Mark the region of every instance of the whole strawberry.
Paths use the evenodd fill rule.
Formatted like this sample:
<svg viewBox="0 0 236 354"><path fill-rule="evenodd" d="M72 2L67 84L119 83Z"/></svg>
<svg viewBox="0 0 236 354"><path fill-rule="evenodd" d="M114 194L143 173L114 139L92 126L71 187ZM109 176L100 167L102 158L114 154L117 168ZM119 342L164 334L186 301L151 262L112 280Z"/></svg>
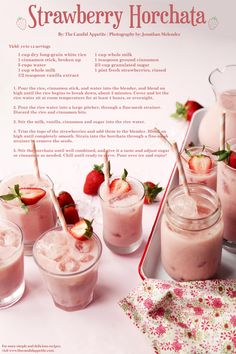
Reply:
<svg viewBox="0 0 236 354"><path fill-rule="evenodd" d="M75 204L75 203L72 197L68 192L64 191L63 191L61 192L60 192L57 198L58 201L61 208L62 208L67 205L71 205Z"/></svg>
<svg viewBox="0 0 236 354"><path fill-rule="evenodd" d="M202 108L203 108L203 106L197 102L192 100L188 100L184 105L178 102L176 102L176 111L175 113L171 115L171 117L179 119L184 119L188 121L191 121L193 114L198 110Z"/></svg>
<svg viewBox="0 0 236 354"><path fill-rule="evenodd" d="M66 223L72 225L77 224L75 223L79 222L79 217L78 212L74 204L70 204L72 205L67 205L62 208L63 214L65 218Z"/></svg>
<svg viewBox="0 0 236 354"><path fill-rule="evenodd" d="M149 182L144 182L145 197L144 198L144 204L152 204L157 196L163 189L162 187L159 187L159 184L154 184L153 182L147 181Z"/></svg>
<svg viewBox="0 0 236 354"><path fill-rule="evenodd" d="M104 181L104 174L102 170L103 166L103 164L101 165L94 165L94 169L90 172L88 174L86 177L85 183L84 184L83 191L85 194L92 195L97 195L99 187Z"/></svg>

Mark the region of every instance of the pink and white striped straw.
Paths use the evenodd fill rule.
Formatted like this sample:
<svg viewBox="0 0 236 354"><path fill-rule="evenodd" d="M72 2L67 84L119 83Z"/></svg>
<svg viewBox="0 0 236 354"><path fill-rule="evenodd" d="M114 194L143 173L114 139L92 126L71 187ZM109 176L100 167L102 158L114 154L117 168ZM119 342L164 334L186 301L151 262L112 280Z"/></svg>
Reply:
<svg viewBox="0 0 236 354"><path fill-rule="evenodd" d="M190 193L187 182L186 175L185 175L183 166L180 155L177 144L175 141L172 145L172 149L174 152L176 156L176 160L179 173L180 178L182 181L185 193L185 194L190 195Z"/></svg>
<svg viewBox="0 0 236 354"><path fill-rule="evenodd" d="M68 228L63 214L57 199L55 195L54 190L51 188L49 188L49 192L51 199L56 211L58 217L60 221L62 227L65 232L68 232Z"/></svg>
<svg viewBox="0 0 236 354"><path fill-rule="evenodd" d="M32 140L31 144L32 144L33 159L34 165L35 174L38 180L40 179L40 174L38 162L37 153L36 147L35 140Z"/></svg>
<svg viewBox="0 0 236 354"><path fill-rule="evenodd" d="M223 113L220 120L220 150L225 150L225 136L226 134L225 135L226 124L225 126L226 122L226 115L227 114Z"/></svg>
<svg viewBox="0 0 236 354"><path fill-rule="evenodd" d="M110 172L109 163L108 156L108 152L109 151L105 150L104 157L104 170L105 184L107 188L109 188L109 184Z"/></svg>

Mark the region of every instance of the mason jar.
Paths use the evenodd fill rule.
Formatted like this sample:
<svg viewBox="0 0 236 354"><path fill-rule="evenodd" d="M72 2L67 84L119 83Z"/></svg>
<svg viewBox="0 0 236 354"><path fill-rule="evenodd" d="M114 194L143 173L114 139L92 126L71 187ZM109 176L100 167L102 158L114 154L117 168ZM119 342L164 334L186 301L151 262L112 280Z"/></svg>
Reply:
<svg viewBox="0 0 236 354"><path fill-rule="evenodd" d="M221 260L224 227L222 218L221 203L215 191L206 186L198 184L189 184L190 195L196 203L188 205L186 195L183 186L178 186L169 193L165 206L161 224L161 257L163 266L167 273L174 279L178 281L203 280L213 278L219 268Z"/></svg>

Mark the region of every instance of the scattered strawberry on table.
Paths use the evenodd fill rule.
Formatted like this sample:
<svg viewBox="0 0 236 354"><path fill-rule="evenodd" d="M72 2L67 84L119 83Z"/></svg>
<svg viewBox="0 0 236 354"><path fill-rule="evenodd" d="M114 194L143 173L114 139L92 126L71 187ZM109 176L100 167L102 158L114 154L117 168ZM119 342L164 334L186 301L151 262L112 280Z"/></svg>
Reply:
<svg viewBox="0 0 236 354"><path fill-rule="evenodd" d="M84 193L90 195L97 195L99 187L104 181L104 174L102 170L103 166L103 163L102 165L94 165L94 167L92 171L91 171L87 174L83 189Z"/></svg>
<svg viewBox="0 0 236 354"><path fill-rule="evenodd" d="M76 239L81 241L85 241L89 239L90 239L93 234L93 229L92 224L93 220L91 221L90 221L86 219L82 219L74 225L70 230L71 235Z"/></svg>
<svg viewBox="0 0 236 354"><path fill-rule="evenodd" d="M236 152L232 150L229 144L227 144L227 149L223 150L220 150L213 153L213 155L217 156L218 157L218 161L224 161L232 168L236 169Z"/></svg>
<svg viewBox="0 0 236 354"><path fill-rule="evenodd" d="M57 198L59 204L61 208L67 224L71 224L73 225L79 221L79 215L74 201L72 197L68 192L64 191L60 192Z"/></svg>
<svg viewBox="0 0 236 354"><path fill-rule="evenodd" d="M20 188L19 184L15 184L13 188L9 188L11 192L5 195L1 195L0 198L1 199L5 201L10 201L17 198L18 199L20 203L22 208L27 212L28 211L28 207L29 205L33 205L35 204L45 196L46 192L46 191L41 188Z"/></svg>
<svg viewBox="0 0 236 354"><path fill-rule="evenodd" d="M117 178L112 181L109 186L110 192L117 197L121 196L124 193L126 193L130 191L131 190L131 186L126 180L128 173L126 169L124 169L123 173L121 177L122 178Z"/></svg>
<svg viewBox="0 0 236 354"><path fill-rule="evenodd" d="M200 153L196 154L191 154L191 152L189 150L185 149L186 154L190 157L188 161L188 163L189 169L197 173L208 173L213 167L214 162L212 160L209 155L204 154L205 146L203 146L202 150Z"/></svg>
<svg viewBox="0 0 236 354"><path fill-rule="evenodd" d="M176 112L171 115L172 118L183 119L188 120L186 121L191 121L193 114L198 110L202 108L203 108L203 106L197 102L192 100L188 100L185 104L181 104L180 102L176 102Z"/></svg>
<svg viewBox="0 0 236 354"><path fill-rule="evenodd" d="M157 184L152 183L154 182L146 181L148 182L144 182L145 197L144 198L144 204L152 204L155 200L157 196L163 189L162 187L159 187L159 183Z"/></svg>

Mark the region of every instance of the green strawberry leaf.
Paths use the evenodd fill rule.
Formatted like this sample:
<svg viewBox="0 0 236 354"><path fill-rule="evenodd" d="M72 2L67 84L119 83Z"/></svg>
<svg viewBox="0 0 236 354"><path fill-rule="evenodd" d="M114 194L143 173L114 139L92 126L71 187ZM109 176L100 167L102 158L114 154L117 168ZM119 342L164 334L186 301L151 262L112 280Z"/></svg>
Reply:
<svg viewBox="0 0 236 354"><path fill-rule="evenodd" d="M1 195L0 198L6 201L9 201L14 199L18 197L14 194L7 194L5 195Z"/></svg>
<svg viewBox="0 0 236 354"><path fill-rule="evenodd" d="M126 177L128 176L128 173L126 169L124 169L122 176L121 175L122 180L126 181Z"/></svg>

